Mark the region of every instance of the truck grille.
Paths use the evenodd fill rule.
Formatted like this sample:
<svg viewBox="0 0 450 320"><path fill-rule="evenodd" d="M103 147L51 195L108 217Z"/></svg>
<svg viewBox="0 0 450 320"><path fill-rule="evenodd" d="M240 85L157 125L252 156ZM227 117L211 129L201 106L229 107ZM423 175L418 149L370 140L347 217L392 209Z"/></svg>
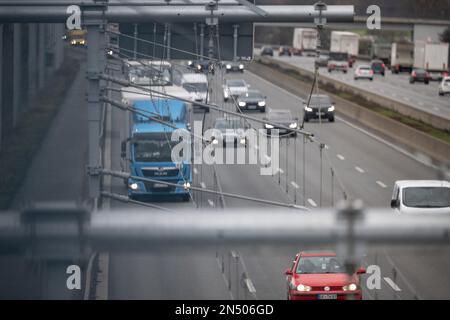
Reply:
<svg viewBox="0 0 450 320"><path fill-rule="evenodd" d="M152 178L169 177L175 177L179 175L179 170L181 169L175 168L147 168L141 170L144 177Z"/></svg>

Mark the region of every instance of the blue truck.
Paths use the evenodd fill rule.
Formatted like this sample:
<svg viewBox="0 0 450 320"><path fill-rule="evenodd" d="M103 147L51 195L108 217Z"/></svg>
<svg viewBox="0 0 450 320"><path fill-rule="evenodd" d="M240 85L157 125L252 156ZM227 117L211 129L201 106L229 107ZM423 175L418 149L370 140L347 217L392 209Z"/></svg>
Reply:
<svg viewBox="0 0 450 320"><path fill-rule="evenodd" d="M144 201L149 200L170 200L174 198L180 198L185 201L189 201L190 197L188 188L192 183L192 166L190 161L173 162L171 155L173 148L179 141L171 141L172 134L176 129L190 130L190 110L187 104L181 101L164 99L136 101L133 106L140 113L131 113L130 120L131 136L122 143L122 158L126 161L128 169L132 176L143 177L170 183L178 185L174 186L156 182L148 182L132 179L127 180L128 196L133 199ZM157 118L158 121L150 119L146 115Z"/></svg>

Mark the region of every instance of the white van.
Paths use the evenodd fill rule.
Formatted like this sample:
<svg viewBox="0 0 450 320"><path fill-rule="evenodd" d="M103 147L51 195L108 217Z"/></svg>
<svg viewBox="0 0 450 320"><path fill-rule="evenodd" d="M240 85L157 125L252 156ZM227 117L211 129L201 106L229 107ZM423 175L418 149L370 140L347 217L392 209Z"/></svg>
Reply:
<svg viewBox="0 0 450 320"><path fill-rule="evenodd" d="M191 94L191 99L194 103L194 109L197 107L203 109L207 112L209 112L209 108L204 108L200 106L196 106L195 102L208 103L208 91L209 89L207 77L205 74L193 73L187 73L182 75L181 80L181 86L187 91Z"/></svg>

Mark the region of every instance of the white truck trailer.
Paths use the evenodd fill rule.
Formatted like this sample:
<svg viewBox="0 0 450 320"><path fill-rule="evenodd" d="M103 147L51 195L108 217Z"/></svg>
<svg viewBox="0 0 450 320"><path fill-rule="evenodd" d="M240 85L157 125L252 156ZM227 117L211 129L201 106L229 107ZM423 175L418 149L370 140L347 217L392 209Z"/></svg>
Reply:
<svg viewBox="0 0 450 320"><path fill-rule="evenodd" d="M410 72L412 69L414 61L414 43L407 41L401 42L393 42L391 50L391 72L397 74L404 71Z"/></svg>
<svg viewBox="0 0 450 320"><path fill-rule="evenodd" d="M310 54L314 54L317 48L317 44L318 34L316 29L308 28L296 28L294 31L293 44L294 54L301 55L304 51L306 55Z"/></svg>
<svg viewBox="0 0 450 320"><path fill-rule="evenodd" d="M430 74L432 80L441 81L444 76L447 76L448 72L449 43L430 43L423 41L416 41L414 44L414 67L423 69L427 70Z"/></svg>
<svg viewBox="0 0 450 320"><path fill-rule="evenodd" d="M332 31L331 35L330 52L343 53L347 53L349 56L349 67L352 67L353 63L354 63L355 59L359 52L359 42L360 36L355 33L344 31Z"/></svg>

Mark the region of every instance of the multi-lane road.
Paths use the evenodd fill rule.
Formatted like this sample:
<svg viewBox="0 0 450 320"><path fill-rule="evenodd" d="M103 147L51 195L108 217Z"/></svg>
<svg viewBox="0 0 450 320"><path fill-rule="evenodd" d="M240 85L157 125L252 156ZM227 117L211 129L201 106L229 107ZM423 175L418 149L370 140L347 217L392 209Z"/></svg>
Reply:
<svg viewBox="0 0 450 320"><path fill-rule="evenodd" d="M347 74L340 72L335 72L329 73L325 67L320 68L320 75L324 77L328 77L356 87L371 91L376 94L387 97L413 107L445 118L450 120L450 100L448 96L438 96L438 90L439 82L433 81L426 85L422 83L409 84L409 74L405 73L397 74L393 74L388 70L386 70L385 78L380 75L375 75L373 83L366 80L354 80L354 71L357 66L363 64L369 64L365 61L357 61ZM314 62L315 58L311 57L295 56L289 57L285 56L279 57L275 52L274 59L286 62L300 68L310 71L314 71Z"/></svg>

